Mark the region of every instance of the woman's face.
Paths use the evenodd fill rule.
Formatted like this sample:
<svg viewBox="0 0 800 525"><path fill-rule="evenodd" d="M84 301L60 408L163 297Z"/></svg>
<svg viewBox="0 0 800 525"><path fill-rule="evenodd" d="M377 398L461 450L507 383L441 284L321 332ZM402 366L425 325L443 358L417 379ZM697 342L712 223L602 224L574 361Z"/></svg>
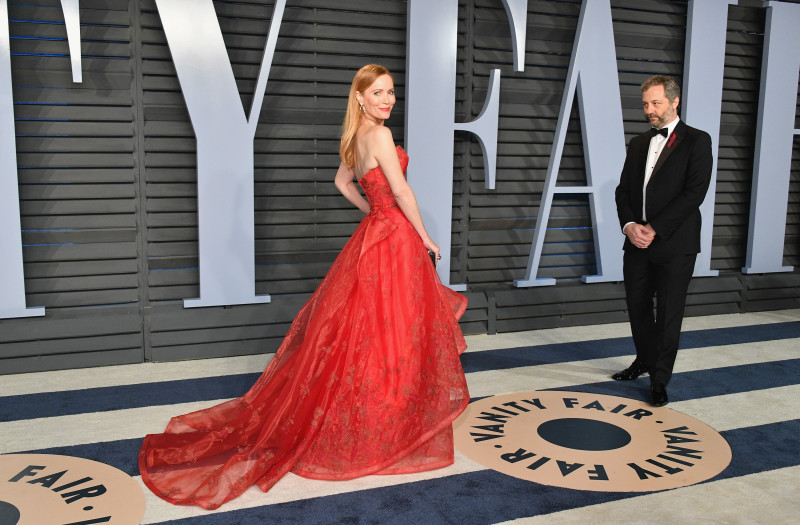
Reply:
<svg viewBox="0 0 800 525"><path fill-rule="evenodd" d="M375 80L371 86L364 91L356 93L357 99L363 105L365 117L370 120L381 122L389 117L396 100L392 78L388 75L382 75Z"/></svg>

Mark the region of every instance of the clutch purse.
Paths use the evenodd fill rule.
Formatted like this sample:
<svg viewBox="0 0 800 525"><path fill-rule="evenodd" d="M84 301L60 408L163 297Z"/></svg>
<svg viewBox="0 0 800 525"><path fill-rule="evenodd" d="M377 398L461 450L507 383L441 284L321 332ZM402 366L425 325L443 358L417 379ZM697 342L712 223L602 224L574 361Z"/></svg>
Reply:
<svg viewBox="0 0 800 525"><path fill-rule="evenodd" d="M434 267L436 267L437 263L436 254L433 252L429 250L428 249L428 254Z"/></svg>

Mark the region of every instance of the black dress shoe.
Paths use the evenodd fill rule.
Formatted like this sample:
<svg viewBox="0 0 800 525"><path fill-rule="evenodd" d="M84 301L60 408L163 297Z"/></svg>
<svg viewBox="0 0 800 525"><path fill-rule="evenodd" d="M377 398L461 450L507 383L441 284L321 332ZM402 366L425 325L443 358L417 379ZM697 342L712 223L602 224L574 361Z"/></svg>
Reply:
<svg viewBox="0 0 800 525"><path fill-rule="evenodd" d="M634 361L629 367L621 371L616 373L611 376L613 380L634 380L643 374L649 372L646 366L640 362Z"/></svg>
<svg viewBox="0 0 800 525"><path fill-rule="evenodd" d="M658 407L667 405L669 401L665 385L660 383L655 384L651 385L651 405Z"/></svg>

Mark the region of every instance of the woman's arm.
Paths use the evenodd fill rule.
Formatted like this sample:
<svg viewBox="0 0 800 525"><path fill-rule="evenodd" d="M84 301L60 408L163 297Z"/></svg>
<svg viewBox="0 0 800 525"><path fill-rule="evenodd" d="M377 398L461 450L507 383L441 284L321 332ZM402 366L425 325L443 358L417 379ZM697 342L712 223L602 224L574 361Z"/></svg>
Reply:
<svg viewBox="0 0 800 525"><path fill-rule="evenodd" d="M366 214L371 210L368 202L360 193L354 181L354 174L353 169L341 163L335 177L335 185L345 198Z"/></svg>
<svg viewBox="0 0 800 525"><path fill-rule="evenodd" d="M404 177L390 129L380 125L373 130L368 139L368 146L381 168L392 190L395 199L399 207L419 235L426 248L435 253L438 258L440 248L430 237L423 223L414 193Z"/></svg>

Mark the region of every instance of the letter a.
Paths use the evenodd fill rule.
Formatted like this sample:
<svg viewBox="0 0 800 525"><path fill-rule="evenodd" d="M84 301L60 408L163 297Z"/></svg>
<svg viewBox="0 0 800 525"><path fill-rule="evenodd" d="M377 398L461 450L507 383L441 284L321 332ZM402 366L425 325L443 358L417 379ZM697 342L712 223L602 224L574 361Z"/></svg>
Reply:
<svg viewBox="0 0 800 525"><path fill-rule="evenodd" d="M590 283L622 280L622 245L615 205L614 192L625 157L624 134L611 13L610 0L584 0L582 6L553 145L525 278L513 282L518 287L554 285L556 281L551 278L536 279L554 193L590 193L590 208L592 217L597 275L581 276L584 282ZM556 183L570 115L576 90L578 95L584 145L587 187L557 187ZM587 96L593 102L586 104Z"/></svg>

